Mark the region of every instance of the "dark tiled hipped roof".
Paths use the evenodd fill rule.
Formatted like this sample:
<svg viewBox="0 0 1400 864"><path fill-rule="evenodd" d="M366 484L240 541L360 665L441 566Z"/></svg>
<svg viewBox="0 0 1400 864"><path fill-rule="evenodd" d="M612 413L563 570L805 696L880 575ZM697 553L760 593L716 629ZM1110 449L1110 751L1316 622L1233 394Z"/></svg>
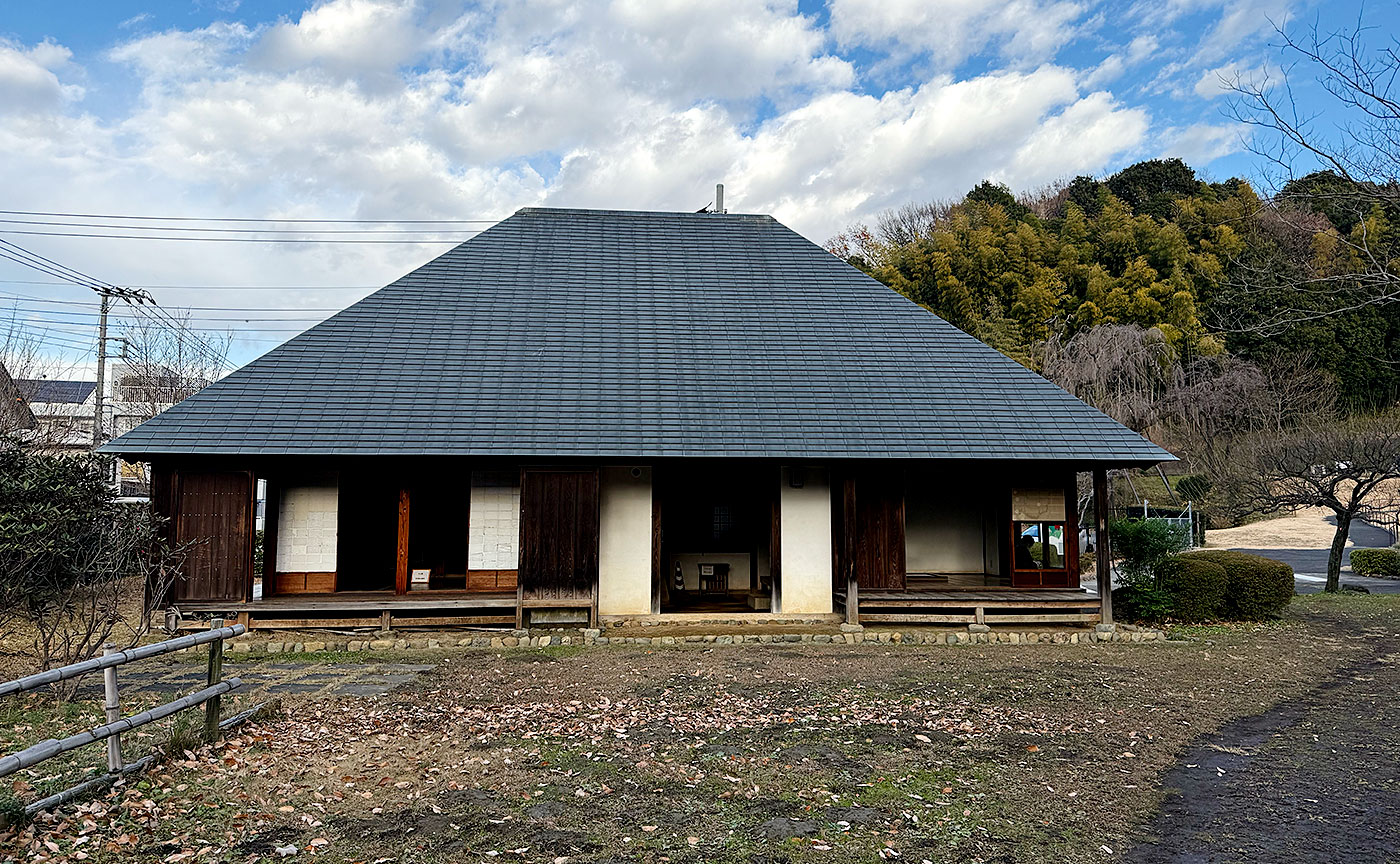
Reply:
<svg viewBox="0 0 1400 864"><path fill-rule="evenodd" d="M437 454L588 457L739 456L805 458L894 458L1055 459L1126 463L1168 460L1170 455L1043 379L842 262L768 216L545 209L524 209L103 447L105 451L137 456L163 454Z"/></svg>

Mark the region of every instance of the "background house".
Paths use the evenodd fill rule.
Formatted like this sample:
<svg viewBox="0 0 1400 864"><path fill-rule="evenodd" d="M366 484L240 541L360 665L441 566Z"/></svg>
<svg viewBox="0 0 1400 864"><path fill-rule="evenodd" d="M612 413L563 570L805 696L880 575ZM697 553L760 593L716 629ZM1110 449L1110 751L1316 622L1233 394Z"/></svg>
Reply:
<svg viewBox="0 0 1400 864"><path fill-rule="evenodd" d="M48 452L61 453L85 452L93 447L93 424L97 384L93 380L15 379L15 385L25 399L36 421L33 440L36 445Z"/></svg>

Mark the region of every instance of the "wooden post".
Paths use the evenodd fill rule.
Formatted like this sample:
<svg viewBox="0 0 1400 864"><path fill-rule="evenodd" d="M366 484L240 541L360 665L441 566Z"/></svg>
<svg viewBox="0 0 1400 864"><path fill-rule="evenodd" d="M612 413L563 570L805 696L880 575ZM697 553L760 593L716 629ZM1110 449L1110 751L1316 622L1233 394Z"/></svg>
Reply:
<svg viewBox="0 0 1400 864"><path fill-rule="evenodd" d="M408 577L408 551L410 531L410 490L406 487L399 489L397 543L395 589L397 594L406 594L409 586Z"/></svg>
<svg viewBox="0 0 1400 864"><path fill-rule="evenodd" d="M1109 498L1106 469L1096 467L1093 471L1093 485L1095 512L1097 589L1100 596L1101 612L1101 624L1113 624L1111 557L1110 558L1108 520Z"/></svg>
<svg viewBox="0 0 1400 864"><path fill-rule="evenodd" d="M845 609L846 613L846 624L859 624L859 610L858 583L852 566L848 573Z"/></svg>
<svg viewBox="0 0 1400 864"><path fill-rule="evenodd" d="M383 633L388 633L391 629L391 611L388 609L383 609L380 614L380 631Z"/></svg>
<svg viewBox="0 0 1400 864"><path fill-rule="evenodd" d="M217 739L219 732L219 724L221 713L221 697L216 695L209 698L205 705L204 741L211 742ZM207 686L212 686L221 682L224 639L216 639L210 643L207 673ZM224 619L215 617L211 622L211 630L218 630L224 626Z"/></svg>
<svg viewBox="0 0 1400 864"><path fill-rule="evenodd" d="M276 556L277 538L280 519L280 506L281 490L276 481L268 478L265 489L264 531L262 555L262 595L265 599L275 593L277 563ZM251 600L251 592L246 599Z"/></svg>
<svg viewBox="0 0 1400 864"><path fill-rule="evenodd" d="M104 706L106 721L110 724L120 719L121 715L117 681L117 667L113 666L103 670L104 676ZM119 734L107 739L107 749L108 771L113 772L121 771L123 764ZM118 652L112 642L103 645L103 655L108 656Z"/></svg>

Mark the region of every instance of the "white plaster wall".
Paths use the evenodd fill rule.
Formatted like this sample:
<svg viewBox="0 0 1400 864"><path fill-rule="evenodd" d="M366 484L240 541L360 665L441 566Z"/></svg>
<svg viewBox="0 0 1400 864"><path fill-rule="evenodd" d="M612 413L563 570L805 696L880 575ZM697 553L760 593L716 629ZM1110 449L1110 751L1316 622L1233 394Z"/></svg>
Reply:
<svg viewBox="0 0 1400 864"><path fill-rule="evenodd" d="M279 572L335 572L337 567L338 509L338 485L333 481L322 481L315 485L284 486L280 497L277 530L276 567Z"/></svg>
<svg viewBox="0 0 1400 864"><path fill-rule="evenodd" d="M953 488L940 484L932 478L912 477L906 491L906 567L909 572L944 573L983 573L985 565L985 545L982 501L979 496L969 496L965 487Z"/></svg>
<svg viewBox="0 0 1400 864"><path fill-rule="evenodd" d="M681 563L685 588L689 591L698 591L700 587L698 565L702 563L726 563L730 566L728 582L731 593L741 593L747 591L750 585L749 562L751 556L744 554L681 553L671 556L665 571L674 581L674 569L677 562Z"/></svg>
<svg viewBox="0 0 1400 864"><path fill-rule="evenodd" d="M805 475L803 488L793 488L790 482L790 468L784 467L781 473L780 509L781 557L779 568L781 585L780 612L789 614L810 613L830 613L832 609L832 504L829 474L825 469L808 466L800 469Z"/></svg>
<svg viewBox="0 0 1400 864"><path fill-rule="evenodd" d="M638 469L639 476L634 477L632 467L605 467L600 469L599 614L610 615L647 614L652 611L652 494L651 471L648 467Z"/></svg>
<svg viewBox="0 0 1400 864"><path fill-rule="evenodd" d="M520 502L520 487L510 480L487 473L477 472L472 479L468 528L468 568L472 570L518 570Z"/></svg>

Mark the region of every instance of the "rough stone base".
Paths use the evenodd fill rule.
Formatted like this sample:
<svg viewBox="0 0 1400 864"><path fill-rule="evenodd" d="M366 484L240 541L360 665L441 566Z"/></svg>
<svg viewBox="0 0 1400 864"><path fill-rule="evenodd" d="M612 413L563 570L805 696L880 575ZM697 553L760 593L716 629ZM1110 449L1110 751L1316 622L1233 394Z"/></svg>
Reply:
<svg viewBox="0 0 1400 864"><path fill-rule="evenodd" d="M431 637L339 639L297 642L261 640L254 634L226 642L230 654L259 654L382 651L416 651L462 648L490 649L620 645L667 646L673 645L788 644L794 643L855 645L860 644L917 645L1006 644L1076 644L1166 642L1164 631L1132 625L1098 625L1093 628L1059 628L1044 630L993 629L984 625L971 625L965 629L926 627L870 628L842 623L832 632L746 634L739 632L643 636L614 634L604 635L610 631L588 628L576 630L533 628L524 630L457 633L444 631Z"/></svg>

